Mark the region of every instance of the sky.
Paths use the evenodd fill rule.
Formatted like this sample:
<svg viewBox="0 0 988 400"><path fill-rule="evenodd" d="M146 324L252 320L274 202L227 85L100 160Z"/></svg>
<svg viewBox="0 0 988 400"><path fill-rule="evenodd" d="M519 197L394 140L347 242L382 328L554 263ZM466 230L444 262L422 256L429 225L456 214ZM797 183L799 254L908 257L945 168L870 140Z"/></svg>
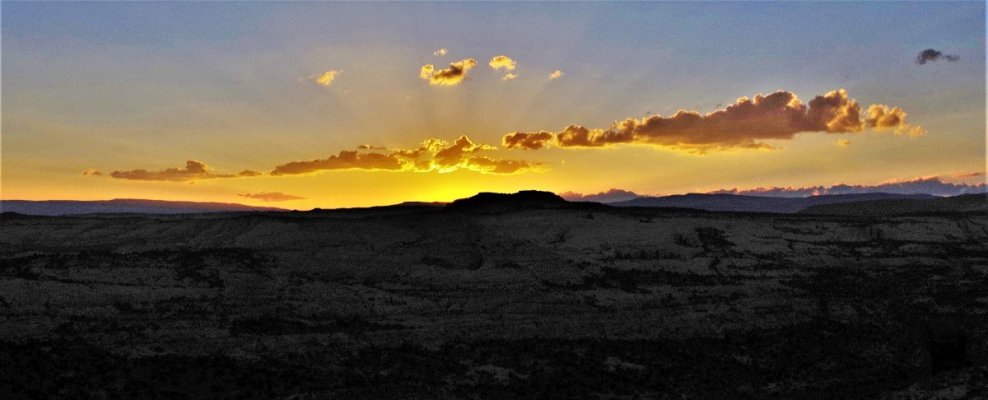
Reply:
<svg viewBox="0 0 988 400"><path fill-rule="evenodd" d="M2 130L0 198L29 200L138 198L242 203L300 209L391 204L406 201L447 201L484 191L507 192L528 189L596 194L613 188L648 194L883 184L933 178L953 184L984 184L986 163L985 2L685 3L596 3L24 2L2 4Z"/></svg>

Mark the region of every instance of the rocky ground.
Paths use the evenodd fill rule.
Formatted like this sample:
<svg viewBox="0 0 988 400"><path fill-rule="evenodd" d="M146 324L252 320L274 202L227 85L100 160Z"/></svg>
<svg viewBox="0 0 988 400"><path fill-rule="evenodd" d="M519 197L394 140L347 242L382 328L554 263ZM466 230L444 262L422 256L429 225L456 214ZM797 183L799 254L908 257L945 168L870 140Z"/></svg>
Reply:
<svg viewBox="0 0 988 400"><path fill-rule="evenodd" d="M406 210L151 216L30 217L4 214L0 225L0 398L191 398L323 399L384 398L810 399L855 398L920 399L988 398L988 214L964 213L869 217L719 213L653 209L574 208L476 212L410 207Z"/></svg>

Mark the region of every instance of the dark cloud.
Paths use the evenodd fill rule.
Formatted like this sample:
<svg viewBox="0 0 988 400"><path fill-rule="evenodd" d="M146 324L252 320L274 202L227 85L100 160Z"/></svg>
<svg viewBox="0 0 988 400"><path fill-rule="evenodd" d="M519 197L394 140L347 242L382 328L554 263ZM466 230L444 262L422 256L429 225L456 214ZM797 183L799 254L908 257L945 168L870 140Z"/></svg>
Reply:
<svg viewBox="0 0 988 400"><path fill-rule="evenodd" d="M340 151L338 155L332 155L328 158L305 161L292 162L276 166L269 174L274 175L295 175L327 170L346 170L351 169L358 170L402 170L403 164L399 159L392 155L373 153L360 153L356 151Z"/></svg>
<svg viewBox="0 0 988 400"><path fill-rule="evenodd" d="M259 200L266 202L277 202L297 200L306 199L303 197L286 194L279 192L261 192L257 193L250 193L236 194L239 196Z"/></svg>
<svg viewBox="0 0 988 400"><path fill-rule="evenodd" d="M629 200L639 197L637 193L625 190L612 188L610 190L593 194L584 194L572 192L564 192L559 194L559 196L569 201L583 201L607 203Z"/></svg>
<svg viewBox="0 0 988 400"><path fill-rule="evenodd" d="M951 196L963 194L980 193L988 192L985 183L971 184L944 182L941 177L923 177L910 180L885 182L875 185L853 185L841 184L830 186L815 186L794 188L788 187L757 188L744 190L732 189L715 191L710 193L779 197L802 197L818 195L856 194L865 193L877 193L875 192L902 194L928 194L942 196Z"/></svg>
<svg viewBox="0 0 988 400"><path fill-rule="evenodd" d="M537 150L543 147L553 138L553 132L541 131L539 132L531 133L519 132L509 133L502 138L502 145L507 148L516 148Z"/></svg>
<svg viewBox="0 0 988 400"><path fill-rule="evenodd" d="M699 153L714 150L738 148L771 148L761 140L788 140L802 132L853 133L869 128L879 131L890 130L898 134L921 135L923 129L905 124L906 113L900 109L878 104L871 105L865 112L855 100L849 98L844 88L814 98L804 105L792 92L780 91L767 95L757 95L752 99L744 97L723 109L706 114L693 111L680 111L670 117L654 115L640 119L630 118L616 122L606 129L593 129L577 125L570 125L550 137L543 132L515 132L507 134L502 140L505 147L535 149L544 147L551 143L561 147L604 147L616 144L645 144L690 150Z"/></svg>
<svg viewBox="0 0 988 400"><path fill-rule="evenodd" d="M922 51L917 55L915 60L916 64L923 65L929 62L944 60L950 62L958 61L961 58L957 55L943 54L942 52L934 49L927 49Z"/></svg>
<svg viewBox="0 0 988 400"><path fill-rule="evenodd" d="M93 168L87 168L87 169L83 171L82 175L87 176L102 176L103 174L102 172L97 170Z"/></svg>
<svg viewBox="0 0 988 400"><path fill-rule="evenodd" d="M263 175L261 172L247 169L249 170L244 170L238 173L238 176L243 177L251 177Z"/></svg>
<svg viewBox="0 0 988 400"><path fill-rule="evenodd" d="M476 154L482 151L498 150L496 147L472 142L467 136L461 136L452 143L433 138L425 140L417 149L391 149L389 153L361 153L357 151L343 151L326 159L307 161L293 162L277 166L270 175L282 175L301 174L320 171L348 169L426 172L432 171L450 172L462 169L491 174L510 174L541 170L541 164L518 160L504 160Z"/></svg>
<svg viewBox="0 0 988 400"><path fill-rule="evenodd" d="M436 70L433 64L423 65L420 69L420 79L428 80L431 85L437 85L450 86L460 84L465 78L469 70L475 67L477 63L475 59L470 58L451 63L449 68Z"/></svg>
<svg viewBox="0 0 988 400"><path fill-rule="evenodd" d="M170 168L158 171L150 171L142 169L138 169L126 171L114 171L110 173L111 177L119 179L157 181L191 181L203 179L232 178L245 175L221 174L213 172L205 163L192 160L188 160L185 168Z"/></svg>

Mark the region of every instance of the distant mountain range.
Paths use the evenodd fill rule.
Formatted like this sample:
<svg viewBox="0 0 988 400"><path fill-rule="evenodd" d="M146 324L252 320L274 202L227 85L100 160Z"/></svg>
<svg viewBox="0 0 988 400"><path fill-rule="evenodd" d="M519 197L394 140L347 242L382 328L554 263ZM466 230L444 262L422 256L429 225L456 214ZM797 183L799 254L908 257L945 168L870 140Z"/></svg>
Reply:
<svg viewBox="0 0 988 400"><path fill-rule="evenodd" d="M233 203L191 202L136 199L115 199L98 201L54 200L44 201L10 200L0 201L0 212L10 212L28 215L44 215L48 216L107 213L167 214L212 213L218 212L273 211L285 211L284 209L269 207L256 207Z"/></svg>
<svg viewBox="0 0 988 400"><path fill-rule="evenodd" d="M968 212L988 212L988 194L970 194L951 197L928 199L893 199L862 201L850 203L833 203L811 206L799 212L803 214L839 215L860 216L873 216L903 214Z"/></svg>
<svg viewBox="0 0 988 400"><path fill-rule="evenodd" d="M453 212L501 213L531 209L577 209L600 210L610 207L627 208L631 207L704 210L718 212L796 213L840 215L878 215L932 212L957 212L988 211L988 202L984 194L963 195L951 197L940 197L927 194L908 194L874 193L811 196L805 197L779 197L724 194L691 194L654 197L639 197L630 200L608 203L569 201L553 193L538 191L522 191L514 194L484 193L447 203L407 202L390 206L328 210L316 209L304 213L327 213L339 216L360 216L393 213L401 214L442 209ZM231 203L212 203L127 199L116 199L104 201L72 201L68 200L38 201L10 200L0 202L0 212L48 216L109 213L163 214L288 211L271 207L257 207Z"/></svg>
<svg viewBox="0 0 988 400"><path fill-rule="evenodd" d="M658 197L644 197L608 204L617 207L667 207L700 209L709 211L738 212L794 213L810 207L821 205L866 201L889 200L931 200L939 197L926 194L865 193L859 194L826 195L802 197L776 197L721 194L696 194L674 195Z"/></svg>

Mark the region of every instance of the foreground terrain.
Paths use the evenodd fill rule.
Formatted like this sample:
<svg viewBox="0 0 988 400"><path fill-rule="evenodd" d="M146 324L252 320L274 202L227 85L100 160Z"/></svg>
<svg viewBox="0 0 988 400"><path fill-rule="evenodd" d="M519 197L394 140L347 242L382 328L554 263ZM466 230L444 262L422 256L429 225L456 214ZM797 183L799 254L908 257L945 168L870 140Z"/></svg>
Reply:
<svg viewBox="0 0 988 400"><path fill-rule="evenodd" d="M525 207L419 207L331 212L41 217L3 214L0 236L0 398L270 398L293 399L368 398L590 398L615 399L753 398L804 399L857 398L986 398L988 382L988 217L983 213L911 214L890 217L719 213L669 209L608 208L603 206Z"/></svg>

